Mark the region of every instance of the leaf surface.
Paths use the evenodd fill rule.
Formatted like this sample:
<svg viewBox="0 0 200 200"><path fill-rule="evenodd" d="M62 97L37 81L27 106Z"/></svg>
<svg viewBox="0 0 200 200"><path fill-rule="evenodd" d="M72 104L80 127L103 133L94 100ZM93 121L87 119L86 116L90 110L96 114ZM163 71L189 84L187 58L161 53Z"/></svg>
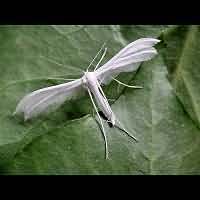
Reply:
<svg viewBox="0 0 200 200"><path fill-rule="evenodd" d="M0 31L0 39L3 43L0 53L1 57L0 66L1 73L0 106L1 110L0 119L0 165L1 173L16 174L198 174L200 165L200 134L199 129L194 122L185 111L183 106L177 98L167 78L167 70L161 54L151 61L145 62L137 72L121 75L120 79L130 84L140 85L145 88L134 90L129 88L119 87L114 82L104 89L108 98L114 98L112 108L124 126L140 140L137 144L121 131L115 128L109 128L105 123L109 147L109 160L104 160L104 142L102 134L96 121L92 114L92 106L87 96L76 101L66 103L59 109L50 115L41 117L25 123L21 119L11 116L18 102L27 93L43 87L60 83L59 81L48 80L44 77L62 77L69 78L81 76L81 70L85 70L103 43L107 41L108 53L105 60L110 58L126 44L138 38L147 36L156 37L168 31L168 27L162 26L149 27L133 26L126 27L118 26L31 26L1 26ZM53 59L66 66L64 67L48 61L40 56Z"/></svg>

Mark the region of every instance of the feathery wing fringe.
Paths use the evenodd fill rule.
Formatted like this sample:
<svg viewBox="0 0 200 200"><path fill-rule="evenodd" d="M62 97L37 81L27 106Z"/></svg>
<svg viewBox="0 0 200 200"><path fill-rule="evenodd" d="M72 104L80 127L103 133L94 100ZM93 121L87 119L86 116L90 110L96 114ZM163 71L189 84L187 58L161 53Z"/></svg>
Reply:
<svg viewBox="0 0 200 200"><path fill-rule="evenodd" d="M14 114L18 114L23 113L24 115L24 119L26 120L39 115L40 113L45 112L50 108L55 109L62 105L66 100L69 100L73 98L76 98L82 88L82 84L81 79L77 79L77 80L62 84L45 88L37 90L25 96L19 103Z"/></svg>
<svg viewBox="0 0 200 200"><path fill-rule="evenodd" d="M131 43L124 48L106 63L101 67L95 71L97 77L100 82L100 83L107 84L112 80L112 77L116 77L119 73L124 72L128 72L137 70L139 67L141 62L149 60L153 58L157 53L157 51L153 46L159 42L160 40L155 39L151 38L141 38Z"/></svg>

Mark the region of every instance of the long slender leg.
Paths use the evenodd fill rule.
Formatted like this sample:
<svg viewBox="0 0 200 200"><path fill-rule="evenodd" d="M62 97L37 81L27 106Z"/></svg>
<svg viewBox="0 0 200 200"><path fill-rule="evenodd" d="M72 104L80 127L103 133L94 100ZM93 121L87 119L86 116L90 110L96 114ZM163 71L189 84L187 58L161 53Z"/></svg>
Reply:
<svg viewBox="0 0 200 200"><path fill-rule="evenodd" d="M46 60L59 66L65 67L66 66L50 58L48 58L44 56L40 55L41 58L46 59Z"/></svg>
<svg viewBox="0 0 200 200"><path fill-rule="evenodd" d="M52 63L62 67L66 67L66 65L64 65L54 60L55 59L48 58L44 56L40 55L40 57ZM83 70L82 70L78 68L75 68L78 70L82 72L83 74Z"/></svg>
<svg viewBox="0 0 200 200"><path fill-rule="evenodd" d="M124 127L121 122L117 119L116 120L119 124L121 127L120 127L116 125L115 126L126 133L126 134L137 142L138 142L138 139L128 132Z"/></svg>
<svg viewBox="0 0 200 200"><path fill-rule="evenodd" d="M91 62L87 68L86 72L87 71L88 73L89 68L90 68L94 61L100 53L104 47L106 43L104 43L100 49Z"/></svg>
<svg viewBox="0 0 200 200"><path fill-rule="evenodd" d="M138 142L138 139L128 132L124 127L124 125L123 127L121 123L117 118L116 120L119 124L121 126L116 125L118 124L113 125L111 121L110 120L106 120L107 123L111 123L113 128L113 126L115 127L127 134L127 135L133 139L137 142Z"/></svg>
<svg viewBox="0 0 200 200"><path fill-rule="evenodd" d="M111 78L120 84L130 88L138 89L142 89L144 87L140 86L136 86L128 85L120 81L113 77Z"/></svg>
<svg viewBox="0 0 200 200"><path fill-rule="evenodd" d="M122 128L121 128L116 125L113 126L115 126L126 133L126 134L136 141L138 141L137 138L136 138L127 131L122 124L117 118L116 120ZM100 89L100 91L107 102L107 99L100 85L99 84L100 83L96 83L98 84L98 88ZM112 123L111 121L107 120L107 122L111 122Z"/></svg>
<svg viewBox="0 0 200 200"><path fill-rule="evenodd" d="M106 100L113 102L115 101L115 99L111 99L109 98Z"/></svg>
<svg viewBox="0 0 200 200"><path fill-rule="evenodd" d="M103 59L104 58L107 51L107 48L105 48L104 52L101 58L97 64L94 70L95 71L96 70Z"/></svg>
<svg viewBox="0 0 200 200"><path fill-rule="evenodd" d="M10 83L13 84L20 83L21 82L22 83L27 81L31 81L44 80L61 80L72 81L77 79L72 79L58 78L54 77L56 78L51 77L47 78L48 77L40 77L38 78L29 79L14 81Z"/></svg>
<svg viewBox="0 0 200 200"><path fill-rule="evenodd" d="M105 131L102 120L98 112L97 108L95 104L91 93L89 89L87 89L91 100L96 112L101 124L102 128L102 130L105 142L105 156L107 160L108 158L108 148L107 139Z"/></svg>
<svg viewBox="0 0 200 200"><path fill-rule="evenodd" d="M58 78L49 77L45 79L50 80L59 80L72 81L77 79L72 79Z"/></svg>

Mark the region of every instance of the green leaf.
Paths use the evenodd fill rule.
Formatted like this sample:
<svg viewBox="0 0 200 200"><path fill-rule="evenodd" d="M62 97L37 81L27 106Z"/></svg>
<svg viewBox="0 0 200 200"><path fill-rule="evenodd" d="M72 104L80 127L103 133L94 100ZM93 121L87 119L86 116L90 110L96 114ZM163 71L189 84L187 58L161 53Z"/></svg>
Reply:
<svg viewBox="0 0 200 200"><path fill-rule="evenodd" d="M109 146L109 160L104 160L104 143L102 134L93 118L89 116L63 124L63 126L53 129L44 135L34 140L21 151L17 155L11 165L6 168L6 173L49 174L192 174L199 173L200 159L200 153L199 149L200 143L199 130L185 113L182 107L177 100L169 83L166 77L166 70L161 58L158 58L153 61L144 64L134 80L134 83L145 86L143 90L138 90L126 89L117 101L111 106L116 115L128 130L130 130L139 140L138 144L117 129L106 127Z"/></svg>
<svg viewBox="0 0 200 200"><path fill-rule="evenodd" d="M199 41L200 33L200 26L179 26L169 30L163 35L163 39L167 49L163 51L164 56L165 60L169 73L169 79L174 89L177 96L183 105L185 109L190 116L196 123L200 127L200 88L199 84L200 80L200 68L199 64L200 58L199 59L200 45L200 39Z"/></svg>
<svg viewBox="0 0 200 200"><path fill-rule="evenodd" d="M177 99L169 82L166 77L167 73L166 67L161 56L144 63L136 74L130 73L120 76L126 83L140 85L145 88L136 90L122 87L117 91L117 84L112 83L104 88L107 98L113 97L115 101L112 105L113 110L124 126L140 140L137 144L125 134L116 128L110 128L105 123L109 147L109 160L105 160L105 153L103 136L96 121L92 115L92 106L87 96L76 101L66 102L60 109L47 116L42 116L26 123L11 115L19 100L29 92L50 85L54 85L60 82L47 80L46 77L81 77L80 69L84 71L103 43L107 41L108 53L104 61L109 59L121 48L130 42L141 37L151 36L157 37L164 31L169 29L164 26L149 27L143 26L118 26L31 26L18 26L14 27L2 26L0 30L0 39L3 43L7 37L8 42L3 45L0 52L2 59L0 63L1 76L0 103L1 112L0 117L0 173L15 174L144 174L198 174L200 165L200 144L199 129L185 112L181 104ZM66 65L66 67L62 67L40 58L41 55L55 60Z"/></svg>

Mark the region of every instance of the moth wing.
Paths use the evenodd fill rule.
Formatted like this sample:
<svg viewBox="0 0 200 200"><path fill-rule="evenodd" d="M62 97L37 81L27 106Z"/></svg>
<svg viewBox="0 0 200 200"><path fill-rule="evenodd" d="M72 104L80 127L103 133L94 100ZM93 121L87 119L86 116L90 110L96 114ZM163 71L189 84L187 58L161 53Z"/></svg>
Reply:
<svg viewBox="0 0 200 200"><path fill-rule="evenodd" d="M53 110L59 107L60 106L67 100L73 99L79 97L79 95L82 89L82 83L81 79L78 79L73 81L66 83L37 90L25 96L18 104L14 113L14 114L18 114L23 113L24 115L25 120L35 117L42 113L49 111L49 107Z"/></svg>
<svg viewBox="0 0 200 200"><path fill-rule="evenodd" d="M141 63L141 62L149 60L153 58L157 53L157 51L153 46L159 42L161 41L153 38L141 38L131 43L124 48L106 63L101 67L95 71L97 77L100 82L100 83L107 84L112 80L112 77L116 77L119 73L124 72L136 71L139 67Z"/></svg>

